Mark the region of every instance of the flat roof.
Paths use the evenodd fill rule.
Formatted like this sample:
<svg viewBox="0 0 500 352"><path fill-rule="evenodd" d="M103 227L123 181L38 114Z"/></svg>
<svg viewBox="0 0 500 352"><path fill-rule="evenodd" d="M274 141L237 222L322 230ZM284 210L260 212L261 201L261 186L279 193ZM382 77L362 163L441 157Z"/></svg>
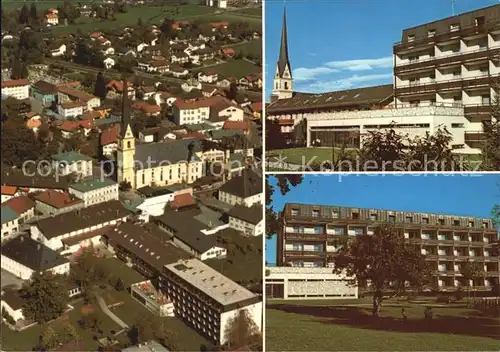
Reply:
<svg viewBox="0 0 500 352"><path fill-rule="evenodd" d="M257 297L256 295L197 259L191 259L187 260L181 260L175 263L164 266L166 269L200 290L222 305L226 306Z"/></svg>

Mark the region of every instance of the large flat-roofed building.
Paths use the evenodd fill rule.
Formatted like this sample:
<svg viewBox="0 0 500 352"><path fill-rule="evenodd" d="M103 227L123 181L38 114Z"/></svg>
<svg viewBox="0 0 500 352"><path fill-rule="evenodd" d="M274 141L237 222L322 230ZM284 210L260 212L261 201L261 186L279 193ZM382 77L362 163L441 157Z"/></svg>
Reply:
<svg viewBox="0 0 500 352"><path fill-rule="evenodd" d="M238 315L241 310L246 310L258 328L262 329L262 302L260 297L226 277L197 259L183 260L165 266L163 273L160 277L160 287L170 298L174 303L175 315L216 343L223 344L227 341L226 330L228 325Z"/></svg>
<svg viewBox="0 0 500 352"><path fill-rule="evenodd" d="M309 147L344 147L359 148L363 146L363 138L371 131L393 129L397 134L407 135L411 138L435 133L439 129L445 129L452 134L451 146L456 153L478 154L484 137L483 122L492 119L492 105L498 95L497 90L500 85L500 4L403 30L402 41L394 44L394 65L393 84L331 92L307 93L293 91L293 79L290 69L285 17L281 45L271 102L266 109L267 118L277 121L284 136L290 143L305 144Z"/></svg>
<svg viewBox="0 0 500 352"><path fill-rule="evenodd" d="M332 268L291 267L270 267L266 269L266 298L271 299L325 299L358 298L358 288L351 279L343 274L334 274Z"/></svg>
<svg viewBox="0 0 500 352"><path fill-rule="evenodd" d="M467 284L460 272L460 268L467 260L476 261L482 264L484 269L483 276L473 280L472 285L478 290L488 290L498 282L500 274L498 253L493 249L498 240L498 232L494 227L491 219L486 219L463 216L446 215L333 206L287 203L280 215L283 225L278 235L277 246L277 265L297 267L333 267L333 259L338 251L352 238L358 235L372 234L377 226L384 224L391 224L404 234L405 238L419 244L422 252L433 265L435 272L435 284L441 290L454 290L458 287Z"/></svg>
<svg viewBox="0 0 500 352"><path fill-rule="evenodd" d="M394 90L395 106L419 106L440 105L455 106L462 109L464 118L462 123L457 123L451 128L462 130L464 148L477 148L481 140L482 121L491 121L492 103L496 96L495 85L500 83L500 4L402 30L402 40L394 45Z"/></svg>

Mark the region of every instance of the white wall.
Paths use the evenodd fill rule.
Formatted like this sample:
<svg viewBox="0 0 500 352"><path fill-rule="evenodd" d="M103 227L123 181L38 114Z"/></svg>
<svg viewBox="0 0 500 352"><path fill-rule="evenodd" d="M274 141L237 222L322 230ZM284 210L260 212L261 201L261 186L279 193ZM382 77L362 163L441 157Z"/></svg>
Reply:
<svg viewBox="0 0 500 352"><path fill-rule="evenodd" d="M19 320L24 319L24 317L22 312L22 308L17 309L17 310L12 309L6 302L2 300L1 303L1 308L3 312L4 308L8 314L17 322Z"/></svg>
<svg viewBox="0 0 500 352"><path fill-rule="evenodd" d="M26 280L30 279L32 274L33 274L33 270L1 254L1 268L11 273L17 277ZM63 264L50 269L54 274L69 274L70 269L70 265L68 261L68 263Z"/></svg>
<svg viewBox="0 0 500 352"><path fill-rule="evenodd" d="M11 235L19 230L19 218L18 218L11 221L5 223L1 225L1 237L2 241L7 238Z"/></svg>
<svg viewBox="0 0 500 352"><path fill-rule="evenodd" d="M86 207L108 201L113 200L119 200L119 184L113 184L108 186L86 192L82 192L69 186L69 193L80 199L84 200L85 206Z"/></svg>
<svg viewBox="0 0 500 352"><path fill-rule="evenodd" d="M6 87L1 89L1 91L2 95L14 97L15 98L21 100L29 98L29 92L30 86L28 85L24 85L26 86L22 86Z"/></svg>
<svg viewBox="0 0 500 352"><path fill-rule="evenodd" d="M262 199L263 194L261 193L248 197L244 199L223 191L219 191L219 200L232 205L240 204L245 206L250 207L253 205L258 203L263 204Z"/></svg>

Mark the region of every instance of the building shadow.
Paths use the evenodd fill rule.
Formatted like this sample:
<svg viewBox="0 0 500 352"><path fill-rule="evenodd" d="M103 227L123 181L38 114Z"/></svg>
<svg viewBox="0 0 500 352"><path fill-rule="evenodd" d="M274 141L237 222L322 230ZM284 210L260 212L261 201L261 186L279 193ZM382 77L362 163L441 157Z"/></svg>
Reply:
<svg viewBox="0 0 500 352"><path fill-rule="evenodd" d="M424 319L424 311L425 307L422 307L422 318L410 317L406 320L389 316L384 316L384 305L382 308L381 317L373 317L371 314L371 307L339 306L328 307L324 306L311 306L279 304L267 305L267 310L276 310L284 312L311 316L318 318L318 322L325 324L329 324L351 326L356 328L409 333L432 333L455 334L484 337L496 339L500 339L500 320L498 316L494 317L477 312L472 312L463 316L454 316L439 314L434 314L433 319L429 320Z"/></svg>

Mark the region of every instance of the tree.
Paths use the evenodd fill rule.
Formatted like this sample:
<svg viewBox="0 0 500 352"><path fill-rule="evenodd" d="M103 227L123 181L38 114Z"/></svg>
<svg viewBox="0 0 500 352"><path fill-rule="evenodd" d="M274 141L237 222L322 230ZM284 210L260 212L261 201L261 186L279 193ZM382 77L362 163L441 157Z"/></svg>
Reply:
<svg viewBox="0 0 500 352"><path fill-rule="evenodd" d="M118 291L122 291L125 290L125 286L123 280L119 278L118 278L115 285L115 289Z"/></svg>
<svg viewBox="0 0 500 352"><path fill-rule="evenodd" d="M475 279L476 278L480 277L484 270L483 266L481 263L473 261L468 260L460 266L460 272L462 275L464 280L466 280L467 284L467 295L468 301L470 297L470 293L471 281Z"/></svg>
<svg viewBox="0 0 500 352"><path fill-rule="evenodd" d="M235 82L231 82L229 89L226 95L228 99L233 100L237 97L238 91L238 90L237 86Z"/></svg>
<svg viewBox="0 0 500 352"><path fill-rule="evenodd" d="M432 277L430 265L421 253L419 246L405 240L404 233L391 226L383 226L376 228L373 235L363 235L357 236L345 245L334 258L334 273L345 272L348 277L352 277L351 283L356 285L368 283L374 292L373 301L373 315L378 317L383 300L392 297L402 295L408 286L418 289L429 283ZM393 289L393 294L389 297L384 297L382 291L386 289Z"/></svg>
<svg viewBox="0 0 500 352"><path fill-rule="evenodd" d="M286 140L282 132L281 133L281 128L277 120L273 120L267 119L266 122L265 127L266 149L269 150L273 150L282 149L286 147Z"/></svg>
<svg viewBox="0 0 500 352"><path fill-rule="evenodd" d="M33 273L30 283L25 286L23 294L25 298L25 302L23 306L23 314L27 319L31 319L39 323L44 323L60 316L67 308L69 298L65 281L66 277L60 275L56 275L49 271L41 273Z"/></svg>
<svg viewBox="0 0 500 352"><path fill-rule="evenodd" d="M100 98L102 100L101 101L105 99L107 94L107 90L105 81L102 72L99 72L97 75L94 87L94 95Z"/></svg>
<svg viewBox="0 0 500 352"><path fill-rule="evenodd" d="M484 143L481 147L482 165L482 169L488 171L496 171L500 170L500 77L493 85L495 93L492 104L492 113L491 120L483 122L484 139Z"/></svg>
<svg viewBox="0 0 500 352"><path fill-rule="evenodd" d="M240 349L244 348L248 351L257 350L263 350L257 347L258 345L262 346L262 337L257 326L246 309L238 311L238 315L231 319L226 327L225 334L226 339L229 350ZM251 346L254 348L249 348Z"/></svg>
<svg viewBox="0 0 500 352"><path fill-rule="evenodd" d="M19 15L19 23L24 25L28 24L30 15L29 10L26 4L24 4L21 9Z"/></svg>
<svg viewBox="0 0 500 352"><path fill-rule="evenodd" d="M36 161L39 157L38 153L41 148L40 143L31 130L26 127L22 118L15 111L4 111L7 116L7 120L2 123L1 133L2 147L1 152L2 162L7 165L20 167L24 161L31 160Z"/></svg>
<svg viewBox="0 0 500 352"><path fill-rule="evenodd" d="M153 316L149 315L139 315L135 323L129 333L129 337L132 343L135 344L152 340L157 340L164 345L169 347L173 350L177 350L174 345L175 337L175 333L166 325L167 320L154 316Z"/></svg>
<svg viewBox="0 0 500 352"><path fill-rule="evenodd" d="M42 332L40 336L40 347L44 350L49 350L57 346L59 342L57 334L53 328L49 325L42 331Z"/></svg>
<svg viewBox="0 0 500 352"><path fill-rule="evenodd" d="M274 210L272 203L273 203L272 199L276 186L282 195L286 195L290 191L290 187L295 187L302 183L303 175L299 174L280 174L278 175L274 175L272 176L266 175L266 186L265 190L266 204L266 217L265 221L266 225L266 234L267 238L272 238L279 230L280 226L277 214Z"/></svg>
<svg viewBox="0 0 500 352"><path fill-rule="evenodd" d="M30 12L29 16L31 21L31 23L37 24L39 21L39 19L37 11L36 3L32 2L30 6Z"/></svg>

